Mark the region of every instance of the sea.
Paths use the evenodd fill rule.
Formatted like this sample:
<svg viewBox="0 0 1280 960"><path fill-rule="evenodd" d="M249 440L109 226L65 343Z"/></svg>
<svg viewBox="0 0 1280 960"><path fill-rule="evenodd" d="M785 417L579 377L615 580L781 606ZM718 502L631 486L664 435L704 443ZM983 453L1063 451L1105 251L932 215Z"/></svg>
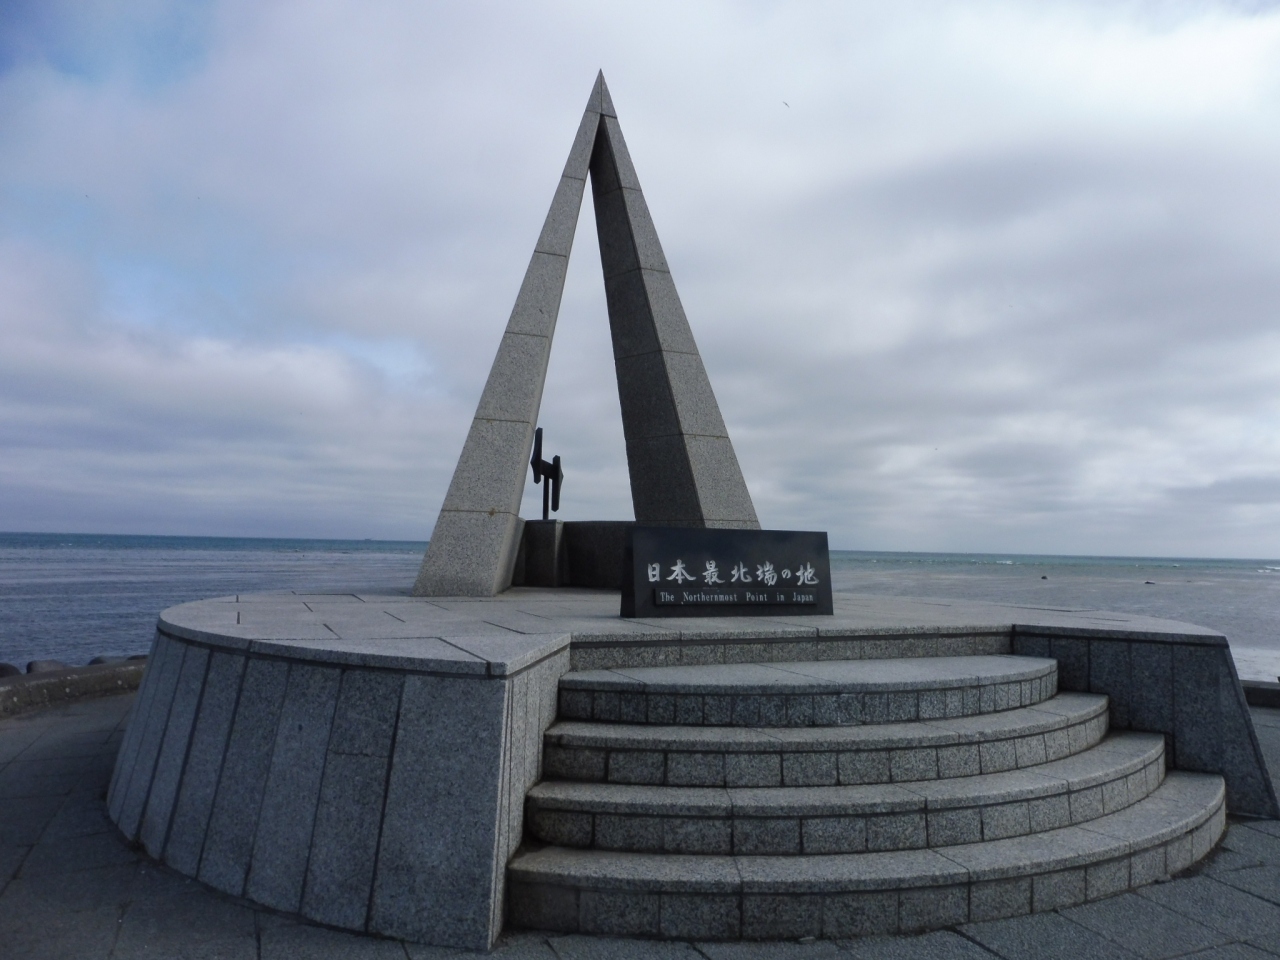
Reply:
<svg viewBox="0 0 1280 960"><path fill-rule="evenodd" d="M241 593L298 590L311 592L405 590L413 583L426 542L392 541L0 533L0 661L21 665L40 658L81 665L96 656L127 656L148 651L158 613L168 606L196 599ZM1108 610L1150 615L1195 623L1226 634L1242 678L1275 680L1280 674L1280 560L1053 556L831 551L833 588L863 594L968 599L1067 609Z"/></svg>

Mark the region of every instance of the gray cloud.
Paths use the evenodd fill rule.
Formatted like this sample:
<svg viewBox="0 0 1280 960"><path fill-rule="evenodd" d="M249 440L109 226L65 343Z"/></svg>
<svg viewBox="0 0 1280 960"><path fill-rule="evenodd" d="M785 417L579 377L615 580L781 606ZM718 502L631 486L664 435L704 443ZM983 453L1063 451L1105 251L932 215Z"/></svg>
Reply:
<svg viewBox="0 0 1280 960"><path fill-rule="evenodd" d="M597 65L605 67L652 211L762 518L769 526L828 528L837 547L1268 556L1280 532L1280 333L1280 160L1276 135L1280 18L1268 7L1225 4L707 5L604 10L588 5L333 3L222 3L184 20L160 2L123 20L97 7L22 8L0 42L0 529L422 537L428 534ZM566 458L565 517L627 517L630 504L590 203L580 226L542 413L552 451Z"/></svg>

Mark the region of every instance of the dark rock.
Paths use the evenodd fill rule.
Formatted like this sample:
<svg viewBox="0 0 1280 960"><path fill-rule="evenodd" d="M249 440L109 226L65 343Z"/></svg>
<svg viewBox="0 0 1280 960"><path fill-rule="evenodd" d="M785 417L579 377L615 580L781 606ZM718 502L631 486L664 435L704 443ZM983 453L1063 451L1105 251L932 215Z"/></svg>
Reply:
<svg viewBox="0 0 1280 960"><path fill-rule="evenodd" d="M59 671L68 669L69 665L61 661L49 659L45 660L35 660L28 663L26 673L32 674Z"/></svg>
<svg viewBox="0 0 1280 960"><path fill-rule="evenodd" d="M0 678L18 675L21 675L22 672L20 668L12 664L5 662L0 662Z"/></svg>
<svg viewBox="0 0 1280 960"><path fill-rule="evenodd" d="M89 665L99 665L126 662L127 658L116 656L96 656L89 661Z"/></svg>

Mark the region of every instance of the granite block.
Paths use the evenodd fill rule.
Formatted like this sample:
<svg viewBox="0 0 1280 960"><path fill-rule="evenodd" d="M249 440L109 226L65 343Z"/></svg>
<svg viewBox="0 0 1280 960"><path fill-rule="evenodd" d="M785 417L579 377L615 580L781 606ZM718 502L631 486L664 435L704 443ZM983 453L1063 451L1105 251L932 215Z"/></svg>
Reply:
<svg viewBox="0 0 1280 960"><path fill-rule="evenodd" d="M553 885L515 881L508 885L508 918L511 926L541 930L574 933L578 931L579 919L579 895L576 889Z"/></svg>
<svg viewBox="0 0 1280 960"><path fill-rule="evenodd" d="M1174 838L1165 844L1165 851L1166 867L1170 875L1175 876L1190 867L1193 861L1193 847L1191 835L1185 835Z"/></svg>
<svg viewBox="0 0 1280 960"><path fill-rule="evenodd" d="M680 695L675 697L675 723L683 725L701 725L704 721L703 697L699 695Z"/></svg>
<svg viewBox="0 0 1280 960"><path fill-rule="evenodd" d="M839 784L860 784L885 783L890 781L890 768L889 751L885 750L843 752L839 754L838 761Z"/></svg>
<svg viewBox="0 0 1280 960"><path fill-rule="evenodd" d="M865 851L867 847L867 836L866 819L856 816L806 818L802 823L802 851L808 855L821 854L854 853Z"/></svg>
<svg viewBox="0 0 1280 960"><path fill-rule="evenodd" d="M633 891L610 891L582 890L579 894L578 930L585 934L652 937L660 935L660 898L658 894Z"/></svg>
<svg viewBox="0 0 1280 960"><path fill-rule="evenodd" d="M292 664L290 669L253 845L253 852L245 892L251 900L293 913L299 910L334 711L337 703L341 672L336 669Z"/></svg>
<svg viewBox="0 0 1280 960"><path fill-rule="evenodd" d="M725 755L720 753L694 753L672 752L667 754L666 773L666 783L672 786L725 786Z"/></svg>
<svg viewBox="0 0 1280 960"><path fill-rule="evenodd" d="M800 823L797 818L735 818L732 825L733 841L733 852L737 855L798 855L801 851Z"/></svg>
<svg viewBox="0 0 1280 960"><path fill-rule="evenodd" d="M580 748L575 747L567 748L549 744L544 747L543 762L545 775L551 778L591 782L600 782L606 780L607 751L602 749Z"/></svg>
<svg viewBox="0 0 1280 960"><path fill-rule="evenodd" d="M698 939L734 939L741 935L741 911L737 894L715 894L673 893L663 892L661 896L661 935L665 938Z"/></svg>
<svg viewBox="0 0 1280 960"><path fill-rule="evenodd" d="M592 718L599 722L618 722L621 717L621 705L620 694L616 692L596 691L593 696Z"/></svg>
<svg viewBox="0 0 1280 960"><path fill-rule="evenodd" d="M1179 646L1172 651L1174 712L1173 721L1172 762L1175 768L1208 771L1216 769L1223 747L1220 710L1219 676L1216 650Z"/></svg>
<svg viewBox="0 0 1280 960"><path fill-rule="evenodd" d="M979 751L982 773L986 774L1002 772L1017 768L1017 749L1015 740L988 741L979 745Z"/></svg>
<svg viewBox="0 0 1280 960"><path fill-rule="evenodd" d="M903 889L899 894L899 929L901 933L912 933L965 923L969 918L968 885L963 885Z"/></svg>
<svg viewBox="0 0 1280 960"><path fill-rule="evenodd" d="M1013 877L1011 878L976 882L970 885L969 921L974 922L988 921L1026 915L1031 912L1031 898L1032 882L1030 877Z"/></svg>
<svg viewBox="0 0 1280 960"><path fill-rule="evenodd" d="M1061 828L1071 824L1070 800L1068 794L1056 794L1051 796L1029 800L1027 806L1031 832L1042 832Z"/></svg>
<svg viewBox="0 0 1280 960"><path fill-rule="evenodd" d="M890 750L890 759L891 777L894 782L933 780L938 777L938 767L937 752L935 748L927 748Z"/></svg>
<svg viewBox="0 0 1280 960"><path fill-rule="evenodd" d="M814 696L787 696L785 703L785 714L780 725L795 726L814 726Z"/></svg>
<svg viewBox="0 0 1280 960"><path fill-rule="evenodd" d="M355 669L343 671L328 748L331 753L380 757L389 757L398 708L403 677L391 672Z"/></svg>
<svg viewBox="0 0 1280 960"><path fill-rule="evenodd" d="M129 719L117 756L116 762L108 788L107 805L110 818L118 825L125 796L129 789L137 759L139 743L148 724L146 719L155 696L163 661L181 648L171 641L161 636L157 630L150 649L148 664L130 712Z"/></svg>
<svg viewBox="0 0 1280 960"><path fill-rule="evenodd" d="M1058 661L1058 681L1060 689L1086 693L1089 689L1090 672L1089 665L1090 641L1084 638L1068 637L1052 637L1050 647L1051 651L1050 656Z"/></svg>
<svg viewBox="0 0 1280 960"><path fill-rule="evenodd" d="M1110 719L1111 725L1118 728L1127 728L1131 725L1130 710L1132 680L1130 670L1130 643L1122 640L1090 640L1089 653L1089 688L1091 692L1109 695Z"/></svg>
<svg viewBox="0 0 1280 960"><path fill-rule="evenodd" d="M996 840L1016 836L1021 836L1030 832L1029 811L1027 802L1013 802L983 807L981 812L983 836L983 840Z"/></svg>
<svg viewBox="0 0 1280 960"><path fill-rule="evenodd" d="M649 723L658 724L670 724L675 722L675 707L676 699L674 695L654 694L647 696L647 719ZM727 719L721 720L715 718L719 716L717 710L722 708L720 702L724 698L712 697L707 697L704 715L706 722L710 724L721 723L728 723ZM716 701L714 708L711 701Z"/></svg>
<svg viewBox="0 0 1280 960"><path fill-rule="evenodd" d="M928 846L926 817L924 813L906 813L874 816L867 818L867 850L872 851L885 851L915 849L920 849Z"/></svg>
<svg viewBox="0 0 1280 960"><path fill-rule="evenodd" d="M629 693L620 693L619 718L622 723L642 723L649 722L649 713L648 698L645 694Z"/></svg>
<svg viewBox="0 0 1280 960"><path fill-rule="evenodd" d="M154 858L160 858L166 840L204 684L210 654L205 648L191 647L185 653L177 679L173 700L154 772L140 831L140 839L148 853Z"/></svg>
<svg viewBox="0 0 1280 960"><path fill-rule="evenodd" d="M548 338L553 335L568 265L568 256L535 250L527 267L505 331L511 334L522 334Z"/></svg>
<svg viewBox="0 0 1280 960"><path fill-rule="evenodd" d="M1014 741L1017 767L1023 768L1036 766L1048 762L1047 751L1043 735L1035 736L1019 737Z"/></svg>
<svg viewBox="0 0 1280 960"><path fill-rule="evenodd" d="M640 852L662 852L664 848L664 818L629 815L615 815L599 813L595 817L594 846L600 849Z"/></svg>
<svg viewBox="0 0 1280 960"><path fill-rule="evenodd" d="M524 522L512 511L502 511L495 505L476 511L442 509L435 527L414 588L415 596L492 596L509 587ZM529 442L523 445L506 444L506 453L513 458L519 451L519 484L512 483L513 496L518 507L528 452L531 447L532 427L528 427ZM476 444L483 444L486 431L480 430ZM486 469L486 463L474 465L475 470Z"/></svg>
<svg viewBox="0 0 1280 960"><path fill-rule="evenodd" d="M335 753L331 751L326 761L315 818L300 913L321 923L348 929L363 929L366 923L386 782L388 760L386 756Z"/></svg>
<svg viewBox="0 0 1280 960"><path fill-rule="evenodd" d="M944 779L981 774L980 750L978 744L965 744L956 746L945 746L937 748L938 779Z"/></svg>
<svg viewBox="0 0 1280 960"><path fill-rule="evenodd" d="M742 923L741 934L744 939L778 940L820 936L822 932L822 899L820 895L776 894L744 894L742 902Z"/></svg>
<svg viewBox="0 0 1280 960"><path fill-rule="evenodd" d="M896 892L873 891L835 894L829 894L823 898L823 936L827 938L845 938L892 934L898 932L898 896Z"/></svg>
<svg viewBox="0 0 1280 960"><path fill-rule="evenodd" d="M929 847L936 847L978 842L982 840L982 811L977 808L931 811L927 814L928 842Z"/></svg>
<svg viewBox="0 0 1280 960"><path fill-rule="evenodd" d="M567 259L571 252L585 185L585 177L561 176L541 232L535 247L535 252L561 257ZM559 291L555 291L554 300L544 294L538 298L539 304L558 307L560 299ZM555 308L549 310L554 325ZM551 331L547 330L546 336L550 336Z"/></svg>
<svg viewBox="0 0 1280 960"><path fill-rule="evenodd" d="M593 826L593 818L590 813L571 811L543 809L532 807L526 815L526 826L532 836L547 843L579 848L583 848L592 846Z"/></svg>
<svg viewBox="0 0 1280 960"><path fill-rule="evenodd" d="M489 416L475 419L445 498L442 512L499 513L514 515L518 514L524 483L524 472L532 443L533 429L527 419L528 413L515 410L499 409L499 405L534 404L533 395L508 396L515 386L504 381L514 379L527 382L530 372L507 368L516 361L525 366L545 363L549 348L548 338L523 336L504 336L503 345L495 361L494 373L501 375L487 384L480 406ZM509 462L518 457L522 472L516 475ZM540 396L542 386L539 382L535 392Z"/></svg>
<svg viewBox="0 0 1280 960"><path fill-rule="evenodd" d="M787 786L813 786L834 785L839 782L837 753L829 752L815 752L813 753L783 753L782 758L782 769L783 783Z"/></svg>
<svg viewBox="0 0 1280 960"><path fill-rule="evenodd" d="M1130 669L1133 680L1129 688L1128 722L1135 729L1172 733L1174 725L1173 647L1169 644L1133 642L1129 644Z"/></svg>
<svg viewBox="0 0 1280 960"><path fill-rule="evenodd" d="M759 725L769 727L786 726L788 721L787 698L780 696L762 696L758 698L760 703L759 714Z"/></svg>
<svg viewBox="0 0 1280 960"><path fill-rule="evenodd" d="M1070 811L1072 824L1078 824L1094 820L1104 815L1103 797L1102 788L1099 786L1073 791L1069 794Z"/></svg>
<svg viewBox="0 0 1280 960"><path fill-rule="evenodd" d="M1163 845L1151 849L1134 852L1130 858L1130 864L1131 886L1136 889L1166 879L1169 874L1167 869Z"/></svg>
<svg viewBox="0 0 1280 960"><path fill-rule="evenodd" d="M261 803L265 789L289 667L281 661L250 659L246 667L210 818L198 874L200 880L221 891L238 896L243 893Z"/></svg>
<svg viewBox="0 0 1280 960"><path fill-rule="evenodd" d="M1227 805L1232 812L1270 819L1280 818L1280 810L1273 781L1274 769L1269 771L1235 667L1228 654L1220 651L1218 658L1219 680L1219 708L1223 738L1223 748L1218 770L1223 774L1226 785Z"/></svg>
<svg viewBox="0 0 1280 960"><path fill-rule="evenodd" d="M1032 878L1032 910L1037 913L1078 905L1086 901L1086 868L1073 868L1036 876Z"/></svg>
<svg viewBox="0 0 1280 960"><path fill-rule="evenodd" d="M246 660L239 655L216 651L210 656L201 699L164 853L164 861L179 872L189 876L196 874L214 801Z"/></svg>
<svg viewBox="0 0 1280 960"><path fill-rule="evenodd" d="M603 85L603 77L598 77L596 87L594 87L576 134L565 165L562 176L584 181L587 175L599 128L601 105L601 97L599 92ZM611 103L607 110L613 114Z"/></svg>
<svg viewBox="0 0 1280 960"><path fill-rule="evenodd" d="M780 754L741 754L736 753L725 755L725 785L729 787L772 786L782 786L782 758Z"/></svg>
<svg viewBox="0 0 1280 960"><path fill-rule="evenodd" d="M369 931L429 943L487 949L499 930L502 875L498 815L503 801L501 775L503 770L510 681L462 679L417 675L405 679L380 841L369 923Z"/></svg>
<svg viewBox="0 0 1280 960"><path fill-rule="evenodd" d="M1130 888L1129 857L1125 856L1101 864L1091 865L1086 868L1086 898L1091 901L1113 896L1126 891Z"/></svg>
<svg viewBox="0 0 1280 960"><path fill-rule="evenodd" d="M141 732L127 783L122 780L118 787L125 789L115 821L125 836L131 839L137 838L141 821L159 754L182 664L188 645L178 641L167 640L158 643L156 664L144 676L144 682L154 676L155 688L150 698L146 715L139 714L136 721L142 724Z"/></svg>
<svg viewBox="0 0 1280 960"><path fill-rule="evenodd" d="M727 855L732 852L732 822L726 819L669 817L664 819L663 832L663 848L665 852L680 854Z"/></svg>

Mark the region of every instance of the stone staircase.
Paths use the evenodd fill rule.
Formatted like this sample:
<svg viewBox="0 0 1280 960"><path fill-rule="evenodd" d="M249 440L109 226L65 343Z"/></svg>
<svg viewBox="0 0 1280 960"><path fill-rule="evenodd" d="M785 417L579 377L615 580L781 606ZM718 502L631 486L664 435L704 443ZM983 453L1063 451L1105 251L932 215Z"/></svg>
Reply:
<svg viewBox="0 0 1280 960"><path fill-rule="evenodd" d="M918 931L1063 907L1115 894L1177 873L1209 853L1225 826L1224 785L1219 776L1166 771L1162 735L1109 731L1106 696L1058 692L1056 660L992 655L870 660L622 668L570 672L560 680L558 720L544 736L543 777L526 798L525 842L508 868L508 917L512 926L607 935L703 939L829 938Z"/></svg>

